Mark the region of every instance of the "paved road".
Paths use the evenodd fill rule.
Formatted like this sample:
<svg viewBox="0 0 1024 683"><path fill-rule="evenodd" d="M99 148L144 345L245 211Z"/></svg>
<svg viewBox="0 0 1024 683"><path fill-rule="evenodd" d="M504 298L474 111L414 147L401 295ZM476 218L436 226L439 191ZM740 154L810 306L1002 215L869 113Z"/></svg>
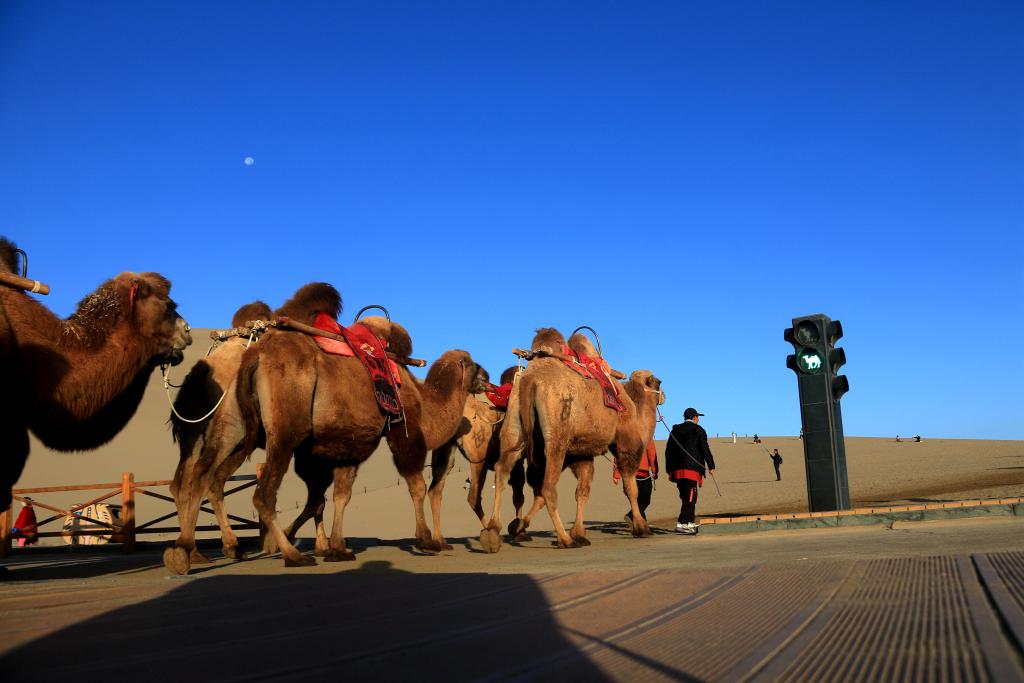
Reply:
<svg viewBox="0 0 1024 683"><path fill-rule="evenodd" d="M59 677L143 676L146 680L404 680L449 681L532 680L965 680L1024 681L1024 522L1016 517L860 528L770 532L723 536L628 538L616 524L591 529L592 547L564 552L551 548L549 536L487 556L473 538L440 557L416 557L406 543L364 545L354 563L285 570L277 557L235 563L219 560L187 577L168 577L156 548L125 557L115 551L23 554L9 562L9 580L0 587L5 636L0 667L9 681L53 680Z"/></svg>

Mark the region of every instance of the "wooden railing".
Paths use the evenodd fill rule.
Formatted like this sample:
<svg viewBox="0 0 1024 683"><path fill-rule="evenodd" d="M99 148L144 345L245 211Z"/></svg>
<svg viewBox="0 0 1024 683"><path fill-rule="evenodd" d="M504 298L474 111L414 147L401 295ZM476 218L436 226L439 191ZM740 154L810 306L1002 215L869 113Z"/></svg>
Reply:
<svg viewBox="0 0 1024 683"><path fill-rule="evenodd" d="M173 497L147 489L170 486L171 480L135 482L133 472L125 472L120 483L107 483L13 489L14 501L26 502L25 495L77 491L105 491L101 495L67 509L33 498L28 501L33 507L57 513L35 523L35 535L42 538L53 537L104 535L120 536L124 552L129 553L135 549L136 537L141 534L176 533L181 529L177 526L155 526L161 522L176 516L176 511L155 518L140 524L136 521L135 510L136 493L174 503ZM82 515L81 510L121 494L121 514L119 522L109 523ZM25 536L25 530L11 528L15 518L12 507L0 513L0 557L6 557L10 552L13 540ZM256 485L261 466L257 466L257 475L236 475L228 480L247 482L224 492L225 497ZM259 530L259 524L254 521L228 514L234 530ZM94 526L87 529L76 528L64 529L63 523L70 516ZM62 525L61 531L40 531L41 527L56 522ZM196 526L196 531L219 531L218 525ZM207 506L208 500L204 500L200 510L213 514L213 510Z"/></svg>

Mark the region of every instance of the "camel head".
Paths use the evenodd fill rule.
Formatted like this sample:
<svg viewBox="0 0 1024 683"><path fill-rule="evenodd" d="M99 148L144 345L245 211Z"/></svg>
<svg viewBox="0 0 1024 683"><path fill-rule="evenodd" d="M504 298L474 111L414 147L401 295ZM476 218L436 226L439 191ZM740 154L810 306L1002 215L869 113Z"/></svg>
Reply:
<svg viewBox="0 0 1024 683"><path fill-rule="evenodd" d="M270 320L273 314L268 304L260 300L244 305L237 310L232 319L231 327L242 327L248 322L256 320Z"/></svg>
<svg viewBox="0 0 1024 683"><path fill-rule="evenodd" d="M169 296L171 284L167 279L156 273L123 273L110 282L120 310L127 313L127 318L137 333L150 348L151 362L155 365L169 364L176 365L183 361L184 350L192 341L189 324L177 313L177 305Z"/></svg>
<svg viewBox="0 0 1024 683"><path fill-rule="evenodd" d="M488 375L472 358L468 352L456 349L447 351L436 361L432 364L426 379L426 383L434 386L445 395L451 390L457 389L467 394L475 394L482 393L489 388Z"/></svg>
<svg viewBox="0 0 1024 683"><path fill-rule="evenodd" d="M626 385L627 391L631 397L638 405L642 403L644 394L648 393L656 395L657 405L663 405L666 399L665 393L661 388L661 380L647 370L637 370L632 372Z"/></svg>

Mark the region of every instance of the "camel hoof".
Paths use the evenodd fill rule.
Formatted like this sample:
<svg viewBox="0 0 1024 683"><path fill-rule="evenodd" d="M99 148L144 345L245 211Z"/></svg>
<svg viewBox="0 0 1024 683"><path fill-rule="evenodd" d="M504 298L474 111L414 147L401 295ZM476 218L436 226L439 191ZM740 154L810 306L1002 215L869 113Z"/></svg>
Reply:
<svg viewBox="0 0 1024 683"><path fill-rule="evenodd" d="M441 550L444 551L452 551L455 549L452 545L445 542L441 544Z"/></svg>
<svg viewBox="0 0 1024 683"><path fill-rule="evenodd" d="M327 562L354 561L356 558L355 554L348 549L334 550L329 549L324 552L323 557L324 561Z"/></svg>
<svg viewBox="0 0 1024 683"><path fill-rule="evenodd" d="M316 547L313 553L315 557L327 557L330 552L329 548Z"/></svg>
<svg viewBox="0 0 1024 683"><path fill-rule="evenodd" d="M508 534L511 537L516 537L521 531L525 531L525 525L522 524L522 519L516 518L510 522L507 528Z"/></svg>
<svg viewBox="0 0 1024 683"><path fill-rule="evenodd" d="M245 553L241 551L238 545L232 545L230 546L223 546L222 550L225 557L229 559L238 560L245 560Z"/></svg>
<svg viewBox="0 0 1024 683"><path fill-rule="evenodd" d="M527 542L532 541L532 537L524 531L515 535L512 539L516 542Z"/></svg>
<svg viewBox="0 0 1024 683"><path fill-rule="evenodd" d="M580 546L575 540L571 540L568 544L562 541L563 540L558 540L557 545L560 549L568 549L579 548Z"/></svg>
<svg viewBox="0 0 1024 683"><path fill-rule="evenodd" d="M314 557L298 554L296 557L285 556L285 567L301 567L316 566L317 562Z"/></svg>
<svg viewBox="0 0 1024 683"><path fill-rule="evenodd" d="M489 553L497 553L501 548L502 542L500 534L495 529L485 529L481 531L479 540L484 549Z"/></svg>
<svg viewBox="0 0 1024 683"><path fill-rule="evenodd" d="M190 564L212 564L212 561L201 553L194 547L189 554L189 560Z"/></svg>
<svg viewBox="0 0 1024 683"><path fill-rule="evenodd" d="M415 545L416 548L422 552L430 554L438 554L443 548L442 544L432 539L428 540L419 540Z"/></svg>
<svg viewBox="0 0 1024 683"><path fill-rule="evenodd" d="M163 556L163 561L166 568L172 573L178 575L186 575L190 569L189 552L184 548L177 546L165 548Z"/></svg>
<svg viewBox="0 0 1024 683"><path fill-rule="evenodd" d="M591 542L584 536L572 536L573 540L576 545L573 547L583 547L590 546Z"/></svg>

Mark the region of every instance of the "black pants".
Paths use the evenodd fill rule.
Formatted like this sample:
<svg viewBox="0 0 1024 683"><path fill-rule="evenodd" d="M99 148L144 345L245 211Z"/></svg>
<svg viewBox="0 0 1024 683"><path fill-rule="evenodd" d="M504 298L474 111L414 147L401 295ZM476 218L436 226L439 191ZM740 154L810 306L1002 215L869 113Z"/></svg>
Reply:
<svg viewBox="0 0 1024 683"><path fill-rule="evenodd" d="M774 466L775 472L777 477L777 481L781 481L780 463L775 463Z"/></svg>
<svg viewBox="0 0 1024 683"><path fill-rule="evenodd" d="M699 488L697 482L689 479L681 479L676 482L678 488L681 501L681 509L677 521L680 523L691 523L695 522L695 510L698 493Z"/></svg>
<svg viewBox="0 0 1024 683"><path fill-rule="evenodd" d="M650 504L653 490L653 478L641 479L637 478L638 495L637 497L638 507L644 520L647 519L645 513ZM632 510L626 513L628 518L632 519Z"/></svg>

